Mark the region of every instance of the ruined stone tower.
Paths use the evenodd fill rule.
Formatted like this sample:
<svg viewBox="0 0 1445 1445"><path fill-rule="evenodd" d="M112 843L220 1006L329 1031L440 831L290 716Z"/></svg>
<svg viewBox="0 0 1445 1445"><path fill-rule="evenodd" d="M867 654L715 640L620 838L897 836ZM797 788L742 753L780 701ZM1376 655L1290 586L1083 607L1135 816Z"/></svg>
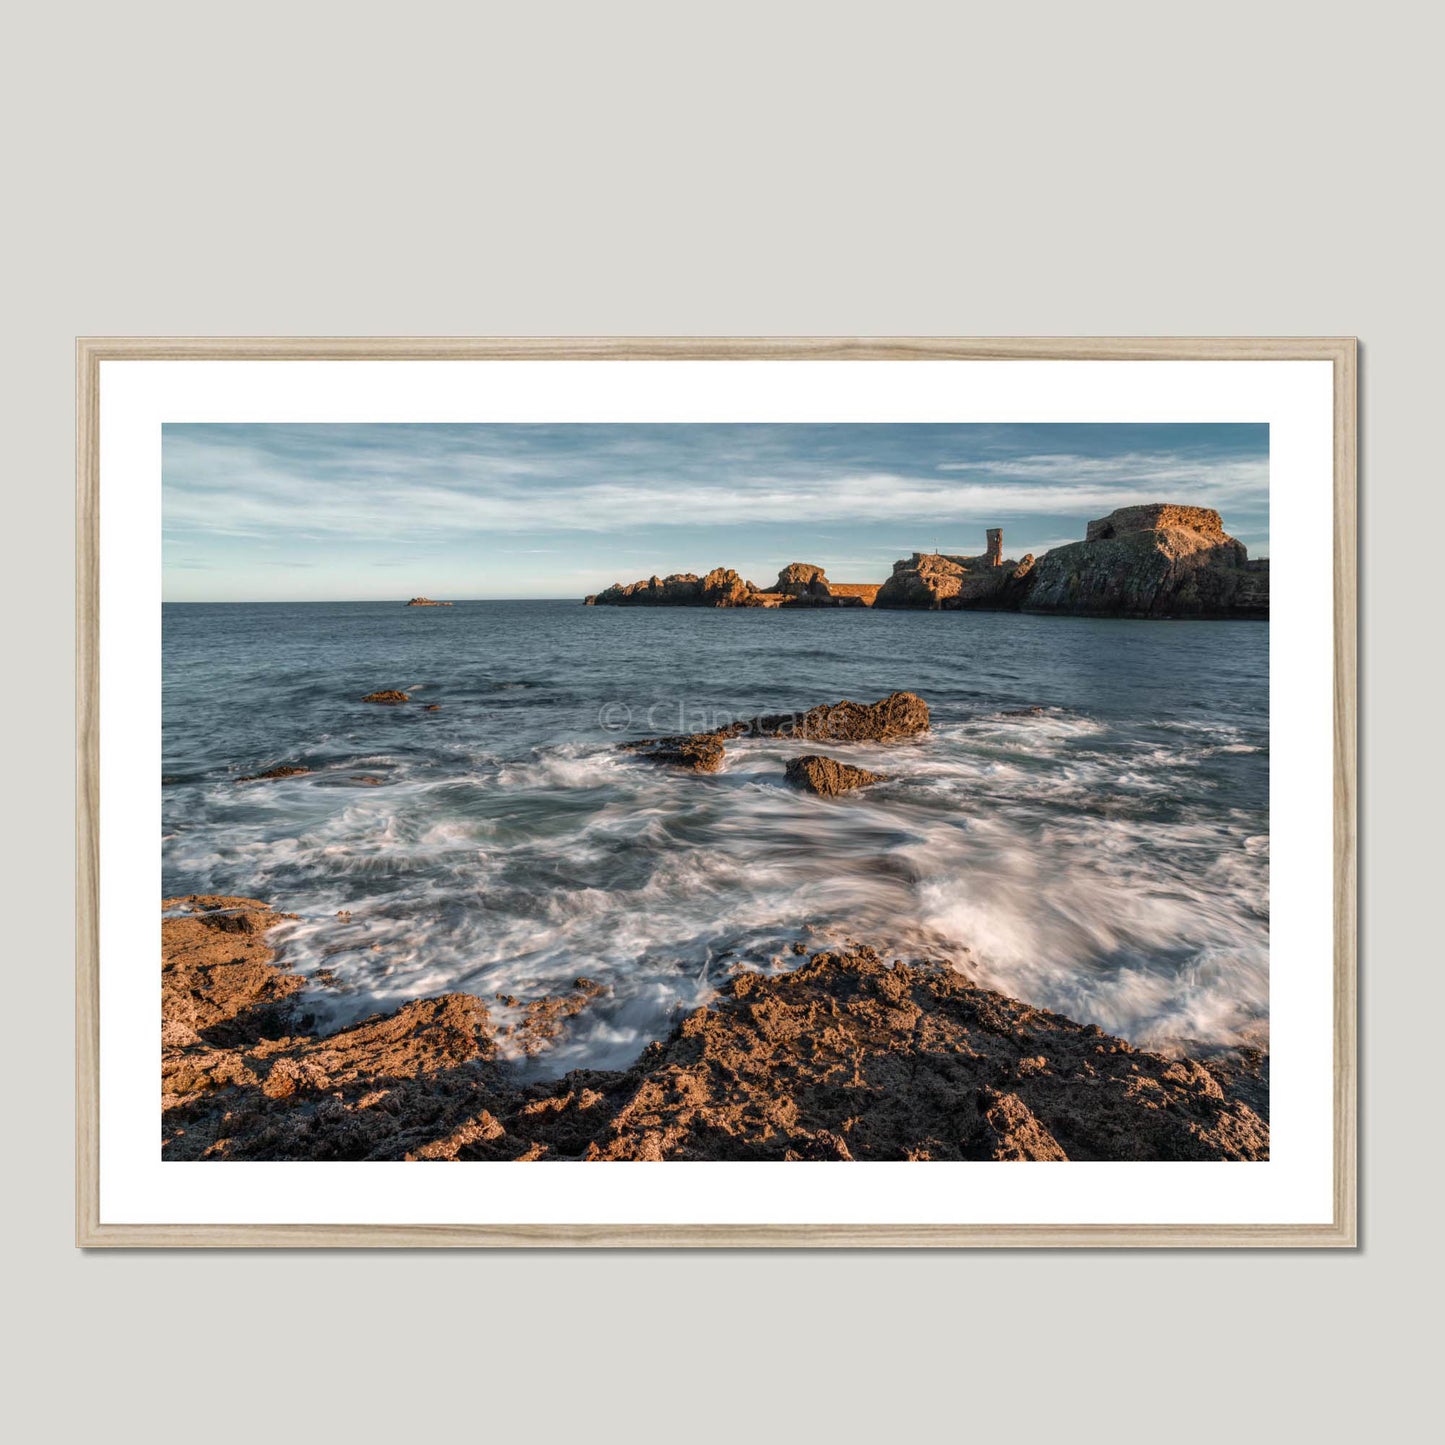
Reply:
<svg viewBox="0 0 1445 1445"><path fill-rule="evenodd" d="M993 567L1000 566L1002 562L1002 528L991 528L986 530L987 548L985 556L988 565Z"/></svg>

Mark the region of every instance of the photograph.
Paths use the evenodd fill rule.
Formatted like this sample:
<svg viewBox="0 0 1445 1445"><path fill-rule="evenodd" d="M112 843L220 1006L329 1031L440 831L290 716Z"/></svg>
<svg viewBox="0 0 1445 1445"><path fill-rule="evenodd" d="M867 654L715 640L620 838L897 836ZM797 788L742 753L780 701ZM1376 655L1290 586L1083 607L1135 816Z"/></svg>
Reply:
<svg viewBox="0 0 1445 1445"><path fill-rule="evenodd" d="M1271 426L1265 421L167 421L161 430L160 1074L157 1148L163 1162L911 1162L1264 1163L1270 1159L1271 899L1270 612Z"/></svg>

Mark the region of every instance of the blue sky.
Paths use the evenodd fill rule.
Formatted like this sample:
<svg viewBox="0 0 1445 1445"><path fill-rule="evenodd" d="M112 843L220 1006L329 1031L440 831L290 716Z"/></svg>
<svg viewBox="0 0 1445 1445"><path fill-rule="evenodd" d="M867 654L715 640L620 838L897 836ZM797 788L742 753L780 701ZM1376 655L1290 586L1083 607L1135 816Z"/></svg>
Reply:
<svg viewBox="0 0 1445 1445"><path fill-rule="evenodd" d="M1086 522L1129 502L1168 501L1215 507L1254 556L1268 555L1268 427L1261 424L1138 425L776 424L693 425L175 424L164 428L164 596L170 601L402 599L420 593L441 598L580 597L616 581L727 565L764 586L790 561L817 562L837 581L882 581L896 560L914 550L980 553L986 527L1002 525L1009 558L1083 538Z"/></svg>

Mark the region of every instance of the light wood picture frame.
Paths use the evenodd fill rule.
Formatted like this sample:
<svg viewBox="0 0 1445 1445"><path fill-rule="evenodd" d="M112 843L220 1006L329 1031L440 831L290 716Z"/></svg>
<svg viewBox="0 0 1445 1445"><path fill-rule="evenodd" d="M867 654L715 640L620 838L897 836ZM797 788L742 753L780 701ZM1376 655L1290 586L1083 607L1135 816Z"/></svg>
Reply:
<svg viewBox="0 0 1445 1445"><path fill-rule="evenodd" d="M206 338L86 337L77 341L77 613L76 1242L79 1247L382 1247L865 1248L896 1247L1353 1247L1358 1243L1357 1210L1356 507L1357 344L1349 337L1223 338ZM101 508L113 503L101 493L102 369L107 362L250 361L826 361L845 365L853 361L1327 362L1333 369L1333 943L1333 1214L1328 1223L1212 1224L583 1224L207 1224L110 1222L101 1213L101 1094L100 819Z"/></svg>

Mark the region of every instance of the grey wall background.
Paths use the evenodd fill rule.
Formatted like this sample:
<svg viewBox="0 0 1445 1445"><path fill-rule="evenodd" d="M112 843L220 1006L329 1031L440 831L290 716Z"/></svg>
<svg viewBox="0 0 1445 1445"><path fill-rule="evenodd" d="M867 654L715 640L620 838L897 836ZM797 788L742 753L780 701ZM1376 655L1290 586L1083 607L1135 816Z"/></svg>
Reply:
<svg viewBox="0 0 1445 1445"><path fill-rule="evenodd" d="M7 18L4 395L10 838L7 1239L25 1438L140 1428L156 1439L442 1438L502 1432L586 1440L610 1417L641 1436L1110 1435L1143 1428L1187 1439L1387 1428L1424 1401L1424 1269L1434 1249L1438 1142L1424 1123L1435 1046L1404 1026L1439 1006L1434 810L1439 646L1427 564L1405 564L1439 535L1438 19L1408 4L1027 5L846 4L336 5L293 4L28 6ZM93 1255L71 1250L70 1083L72 345L76 333L1359 334L1363 339L1365 1249L1354 1255Z"/></svg>

